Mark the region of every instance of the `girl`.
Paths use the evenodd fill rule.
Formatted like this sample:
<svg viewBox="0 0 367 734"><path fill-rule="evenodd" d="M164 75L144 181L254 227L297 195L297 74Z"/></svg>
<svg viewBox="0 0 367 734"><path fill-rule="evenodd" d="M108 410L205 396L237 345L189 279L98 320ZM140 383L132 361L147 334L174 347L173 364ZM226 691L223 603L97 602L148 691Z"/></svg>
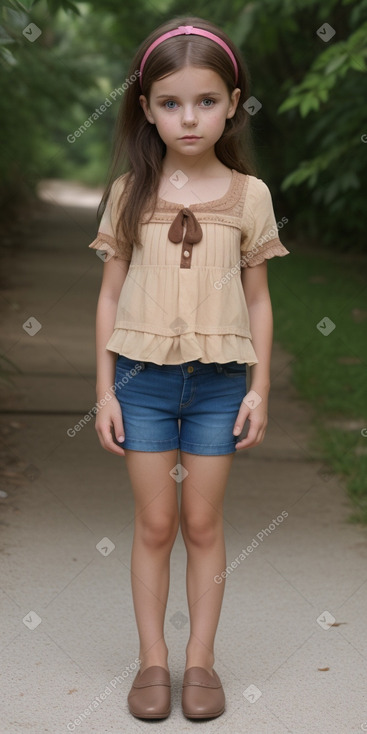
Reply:
<svg viewBox="0 0 367 734"><path fill-rule="evenodd" d="M187 591L190 625L182 692L183 713L191 719L218 717L225 709L225 695L214 665L214 641L223 598L226 561L222 516L224 493L235 451L260 444L266 432L272 337L272 311L267 282L267 258L289 254L279 239L269 189L255 174L250 155L249 115L244 106L249 97L249 79L239 51L223 31L206 20L193 17L175 19L159 27L141 44L132 63L116 127L112 173L100 205L105 206L96 239L88 246L105 253L103 275L96 317L97 399L102 405L96 417L96 429L102 448L125 458L135 500L135 521L131 563L132 592L140 645L140 667L127 698L130 712L140 718L164 718L170 714L170 675L167 662L168 649L164 639L164 619L169 588L170 554L180 526L187 552ZM246 438L237 440L247 418L250 426ZM182 502L178 508L177 482L182 480ZM252 367L249 391L246 382L246 365Z"/></svg>

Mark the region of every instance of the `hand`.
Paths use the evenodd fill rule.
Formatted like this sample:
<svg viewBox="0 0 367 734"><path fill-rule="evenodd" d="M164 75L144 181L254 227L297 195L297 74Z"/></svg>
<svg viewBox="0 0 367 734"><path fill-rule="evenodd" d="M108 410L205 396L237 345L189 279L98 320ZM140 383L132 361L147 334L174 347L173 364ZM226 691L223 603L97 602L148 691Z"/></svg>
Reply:
<svg viewBox="0 0 367 734"><path fill-rule="evenodd" d="M124 440L125 434L123 424L121 407L119 402L115 396L112 396L106 405L100 408L96 416L95 427L102 447L108 451L115 454L125 456L124 450L114 442L112 434L112 427L117 439Z"/></svg>
<svg viewBox="0 0 367 734"><path fill-rule="evenodd" d="M236 450L258 445L262 442L265 436L266 427L268 422L268 397L263 397L261 401L256 407L252 408L247 404L242 402L236 419L234 428L238 426L239 430L233 431L234 435L239 435L243 429L244 424L247 418L250 422L250 427L246 437L240 441L235 446ZM256 399L257 391L249 391L245 397L249 399L250 404L253 392Z"/></svg>

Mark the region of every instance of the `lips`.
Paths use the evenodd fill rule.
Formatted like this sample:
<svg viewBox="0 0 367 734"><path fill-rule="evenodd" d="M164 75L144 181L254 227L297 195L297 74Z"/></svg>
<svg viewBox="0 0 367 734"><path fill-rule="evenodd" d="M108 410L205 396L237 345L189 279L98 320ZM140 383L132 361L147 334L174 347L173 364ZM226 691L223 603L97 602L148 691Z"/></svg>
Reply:
<svg viewBox="0 0 367 734"><path fill-rule="evenodd" d="M199 139L199 137L197 136L185 136L180 139Z"/></svg>

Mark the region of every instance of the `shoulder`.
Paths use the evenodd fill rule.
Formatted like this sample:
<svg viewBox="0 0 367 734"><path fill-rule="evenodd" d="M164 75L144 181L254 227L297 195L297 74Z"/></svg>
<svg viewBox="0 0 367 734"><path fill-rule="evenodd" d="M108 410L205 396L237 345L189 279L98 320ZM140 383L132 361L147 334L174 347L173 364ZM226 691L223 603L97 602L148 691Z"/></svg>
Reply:
<svg viewBox="0 0 367 734"><path fill-rule="evenodd" d="M112 217L115 218L119 216L123 192L128 181L128 172L117 177L113 182L111 186L110 193L110 200L112 212Z"/></svg>
<svg viewBox="0 0 367 734"><path fill-rule="evenodd" d="M257 217L263 215L267 215L272 209L272 198L270 190L266 183L262 179L252 175L247 175L247 185L245 203L245 213L250 215L251 218Z"/></svg>
<svg viewBox="0 0 367 734"><path fill-rule="evenodd" d="M125 173L116 178L113 182L111 188L111 192L113 197L118 196L122 193L125 187L127 181L128 173Z"/></svg>
<svg viewBox="0 0 367 734"><path fill-rule="evenodd" d="M237 181L237 189L242 191L241 198L245 209L252 209L255 205L255 209L260 204L268 206L271 199L271 193L268 186L262 179L250 174L246 174L236 171Z"/></svg>
<svg viewBox="0 0 367 734"><path fill-rule="evenodd" d="M253 197L263 198L270 195L270 191L268 186L262 179L252 175L247 175L246 177L248 180L248 191L252 198Z"/></svg>

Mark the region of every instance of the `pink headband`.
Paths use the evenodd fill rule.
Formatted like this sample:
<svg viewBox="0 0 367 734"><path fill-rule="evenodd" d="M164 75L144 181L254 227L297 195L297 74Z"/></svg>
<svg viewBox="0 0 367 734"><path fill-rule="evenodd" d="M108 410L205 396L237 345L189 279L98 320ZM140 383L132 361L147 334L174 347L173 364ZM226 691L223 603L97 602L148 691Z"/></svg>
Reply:
<svg viewBox="0 0 367 734"><path fill-rule="evenodd" d="M140 67L140 86L142 86L142 75L144 66L147 59L150 54L160 43L169 38L179 35L187 35L192 34L206 37L218 43L227 53L231 59L235 70L235 82L237 85L238 73L238 66L234 55L228 45L218 36L208 31L188 25L182 26L170 31L163 34L150 45L144 55Z"/></svg>

